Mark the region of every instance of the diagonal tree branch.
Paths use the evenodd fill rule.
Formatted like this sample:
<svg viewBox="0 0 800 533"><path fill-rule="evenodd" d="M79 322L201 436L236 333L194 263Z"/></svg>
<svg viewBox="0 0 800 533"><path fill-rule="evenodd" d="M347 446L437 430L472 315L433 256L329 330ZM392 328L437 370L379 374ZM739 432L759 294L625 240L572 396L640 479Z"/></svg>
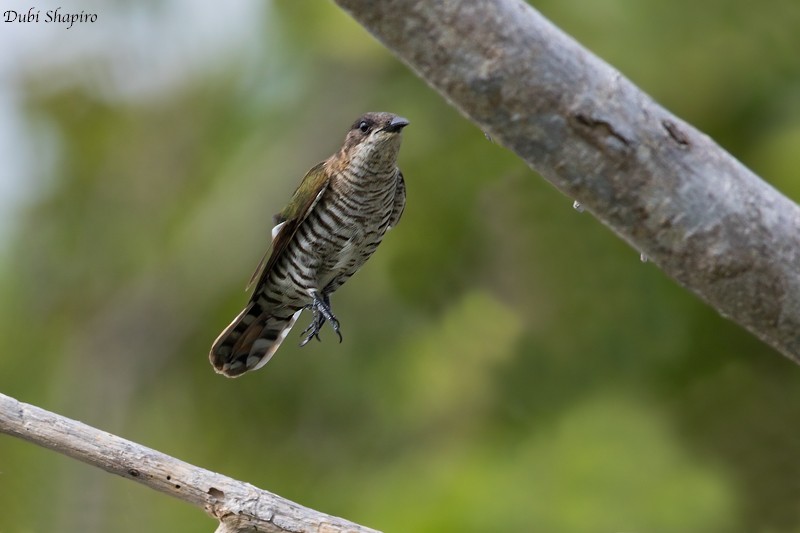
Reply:
<svg viewBox="0 0 800 533"><path fill-rule="evenodd" d="M12 435L137 482L202 508L209 514L221 521L217 533L254 532L377 533L375 530L307 508L254 486L192 465L141 445L0 394L0 432Z"/></svg>
<svg viewBox="0 0 800 533"><path fill-rule="evenodd" d="M617 71L578 44L521 0L483 0L475 3L456 0L334 0L454 106L503 145L511 149L564 193L575 199L678 282L796 362L800 362L800 208L762 180L698 130L661 107Z"/></svg>

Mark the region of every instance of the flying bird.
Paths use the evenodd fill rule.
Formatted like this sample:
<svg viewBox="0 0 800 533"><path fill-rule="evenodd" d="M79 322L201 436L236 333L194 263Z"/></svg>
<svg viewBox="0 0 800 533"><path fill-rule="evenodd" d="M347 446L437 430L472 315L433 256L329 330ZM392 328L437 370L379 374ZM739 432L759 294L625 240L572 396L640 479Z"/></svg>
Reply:
<svg viewBox="0 0 800 533"><path fill-rule="evenodd" d="M340 325L331 308L330 296L361 267L377 248L387 231L397 225L405 207L406 193L403 175L397 166L397 158L401 143L401 132L410 122L406 119L387 112L365 113L353 123L340 150L308 171L286 207L274 217L271 248L263 257L250 281L255 287L248 304L213 343L209 358L215 370L230 378L265 366L286 337L303 309L310 309L313 313L312 322L303 332L302 346L318 336L326 321L342 340Z"/></svg>

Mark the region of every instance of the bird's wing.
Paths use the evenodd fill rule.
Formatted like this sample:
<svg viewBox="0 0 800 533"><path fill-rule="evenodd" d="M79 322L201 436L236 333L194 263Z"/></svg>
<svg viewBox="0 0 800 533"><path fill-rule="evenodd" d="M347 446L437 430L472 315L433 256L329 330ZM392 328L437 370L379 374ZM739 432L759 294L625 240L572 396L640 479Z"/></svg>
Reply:
<svg viewBox="0 0 800 533"><path fill-rule="evenodd" d="M393 207L388 229L396 227L405 208L406 200L406 189L404 179L402 172L398 169L398 175Z"/></svg>
<svg viewBox="0 0 800 533"><path fill-rule="evenodd" d="M272 231L272 241L271 246L264 255L259 263L248 284L247 289L249 289L257 279L259 284L264 280L278 259L291 241L299 226L311 211L327 188L329 182L329 178L322 162L315 166L306 174L286 208L274 216L275 226Z"/></svg>

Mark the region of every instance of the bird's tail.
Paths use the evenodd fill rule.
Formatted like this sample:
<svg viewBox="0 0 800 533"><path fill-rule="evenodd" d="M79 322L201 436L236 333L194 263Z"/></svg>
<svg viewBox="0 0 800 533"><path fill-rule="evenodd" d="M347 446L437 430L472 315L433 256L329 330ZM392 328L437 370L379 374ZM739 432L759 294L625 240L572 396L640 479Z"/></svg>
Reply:
<svg viewBox="0 0 800 533"><path fill-rule="evenodd" d="M301 311L287 317L277 317L262 310L251 302L219 336L213 343L209 357L215 371L228 377L237 377L246 372L260 368L268 362L290 331Z"/></svg>

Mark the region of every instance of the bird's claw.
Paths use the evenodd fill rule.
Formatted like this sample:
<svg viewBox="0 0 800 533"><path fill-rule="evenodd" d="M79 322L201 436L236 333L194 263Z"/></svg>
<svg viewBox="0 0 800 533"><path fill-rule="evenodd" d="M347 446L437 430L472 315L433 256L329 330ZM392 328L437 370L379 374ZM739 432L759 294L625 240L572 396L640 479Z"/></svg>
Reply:
<svg viewBox="0 0 800 533"><path fill-rule="evenodd" d="M311 323L301 334L301 335L305 334L310 331L311 332L300 344L301 347L306 345L312 338L316 338L317 340L321 342L319 335L319 331L324 323L324 318L322 322L318 322L318 315L315 316Z"/></svg>
<svg viewBox="0 0 800 533"><path fill-rule="evenodd" d="M312 310L314 314L312 321L306 329L300 335L308 333L304 340L300 343L301 347L306 345L313 337L320 341L319 333L326 321L330 323L333 329L339 337L339 343L343 342L339 322L333 314L330 305L329 297L325 295L321 298L315 294L313 302L305 307Z"/></svg>

